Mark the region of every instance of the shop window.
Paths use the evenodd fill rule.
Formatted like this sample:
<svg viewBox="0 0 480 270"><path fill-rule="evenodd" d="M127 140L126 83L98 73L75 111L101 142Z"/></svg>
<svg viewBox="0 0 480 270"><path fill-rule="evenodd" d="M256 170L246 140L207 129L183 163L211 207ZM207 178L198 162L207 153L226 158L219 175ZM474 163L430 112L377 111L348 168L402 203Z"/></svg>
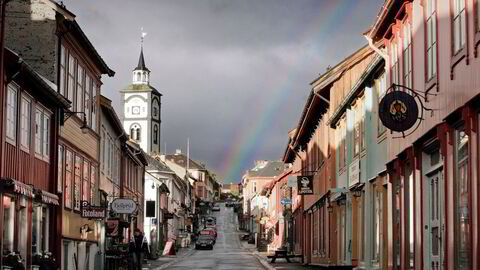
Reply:
<svg viewBox="0 0 480 270"><path fill-rule="evenodd" d="M32 254L47 252L49 251L49 245L48 241L49 237L49 213L48 209L46 205L40 204L33 204L32 215Z"/></svg>
<svg viewBox="0 0 480 270"><path fill-rule="evenodd" d="M428 0L427 5L426 21L427 33L427 44L426 48L427 58L426 57L427 62L426 67L427 65L427 81L431 80L432 78L436 76L437 54L437 37L436 33L437 29L436 25L437 21L437 15L436 8L437 0Z"/></svg>
<svg viewBox="0 0 480 270"><path fill-rule="evenodd" d="M66 152L65 159L65 195L64 193L65 201L65 207L71 209L72 207L72 200L73 180L73 155L71 151L67 149L64 151Z"/></svg>
<svg viewBox="0 0 480 270"><path fill-rule="evenodd" d="M18 222L18 240L17 249L23 259L27 258L28 225L29 224L28 220L27 201L25 197L20 197L18 201L19 205L17 212Z"/></svg>
<svg viewBox="0 0 480 270"><path fill-rule="evenodd" d="M82 191L82 200L85 201L89 202L91 201L91 197L89 196L90 190L90 166L89 162L85 159L83 161L83 172Z"/></svg>
<svg viewBox="0 0 480 270"><path fill-rule="evenodd" d="M453 36L452 34L453 39L453 43L454 55L458 53L464 46L466 41L466 19L465 0L453 0Z"/></svg>
<svg viewBox="0 0 480 270"><path fill-rule="evenodd" d="M74 210L76 210L80 211L81 190L81 167L82 161L80 156L76 155L75 157L74 172L74 195L73 193L74 201Z"/></svg>
<svg viewBox="0 0 480 270"><path fill-rule="evenodd" d="M406 237L405 241L407 250L407 269L414 269L414 193L413 174L412 167L411 163L405 163L404 175L405 197L405 212L406 216L405 217L407 229L406 227Z"/></svg>
<svg viewBox="0 0 480 270"><path fill-rule="evenodd" d="M4 217L3 218L3 252L5 253L14 252L14 224L15 206L15 202L13 197L8 196L4 195L3 198Z"/></svg>
<svg viewBox="0 0 480 270"><path fill-rule="evenodd" d="M8 86L7 99L7 107L6 130L6 135L7 141L13 144L16 144L16 138L17 122L16 117L17 119L17 97L18 89L13 84L9 84Z"/></svg>
<svg viewBox="0 0 480 270"><path fill-rule="evenodd" d="M318 228L319 224L319 212L316 208L313 212L313 225L312 229L313 233L313 253L314 255L318 255L318 248L319 240L318 242L319 236L319 232Z"/></svg>
<svg viewBox="0 0 480 270"><path fill-rule="evenodd" d="M455 248L456 254L455 269L463 270L464 269L470 269L470 242L471 234L470 229L471 225L470 222L471 216L469 203L470 189L470 185L468 175L468 157L469 137L463 127L456 130L456 177L456 181L454 182L455 190Z"/></svg>
<svg viewBox="0 0 480 270"><path fill-rule="evenodd" d="M364 220L365 214L365 196L363 191L362 190L361 195L361 196L357 198L358 208L357 212L358 222L357 232L358 238L358 255L359 261L363 263L365 260L365 251L364 247L365 243L365 218Z"/></svg>

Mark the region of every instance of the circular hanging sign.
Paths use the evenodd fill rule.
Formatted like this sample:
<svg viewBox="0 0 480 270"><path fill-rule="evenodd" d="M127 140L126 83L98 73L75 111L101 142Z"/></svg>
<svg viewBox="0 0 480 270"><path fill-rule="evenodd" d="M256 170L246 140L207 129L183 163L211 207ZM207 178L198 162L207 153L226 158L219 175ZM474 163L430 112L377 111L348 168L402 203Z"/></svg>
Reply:
<svg viewBox="0 0 480 270"><path fill-rule="evenodd" d="M115 213L122 214L131 214L137 210L137 204L132 199L124 198L116 198L118 199L114 199L111 203L111 211L112 209Z"/></svg>
<svg viewBox="0 0 480 270"><path fill-rule="evenodd" d="M406 92L400 91L392 91L384 96L380 102L379 107L379 115L380 119L385 127L393 131L399 132L403 132L409 129L414 126L418 119L419 112L417 104L414 97Z"/></svg>

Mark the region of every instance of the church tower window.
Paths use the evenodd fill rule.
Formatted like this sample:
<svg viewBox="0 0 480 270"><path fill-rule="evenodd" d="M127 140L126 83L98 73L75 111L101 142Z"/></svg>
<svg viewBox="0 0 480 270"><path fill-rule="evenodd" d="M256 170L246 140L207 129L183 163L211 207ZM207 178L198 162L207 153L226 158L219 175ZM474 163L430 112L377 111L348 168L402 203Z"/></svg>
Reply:
<svg viewBox="0 0 480 270"><path fill-rule="evenodd" d="M133 124L130 128L130 138L134 140L139 141L141 140L141 128L139 124Z"/></svg>
<svg viewBox="0 0 480 270"><path fill-rule="evenodd" d="M154 144L158 144L158 126L156 125L154 125L153 136L153 142Z"/></svg>

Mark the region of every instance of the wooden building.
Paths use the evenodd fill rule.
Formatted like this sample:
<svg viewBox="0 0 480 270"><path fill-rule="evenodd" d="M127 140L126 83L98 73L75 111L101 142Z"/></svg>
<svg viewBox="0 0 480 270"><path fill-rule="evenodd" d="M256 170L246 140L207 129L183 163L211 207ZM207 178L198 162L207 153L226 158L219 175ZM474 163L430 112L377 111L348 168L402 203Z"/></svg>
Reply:
<svg viewBox="0 0 480 270"><path fill-rule="evenodd" d="M5 49L4 55L5 75L5 91L0 94L4 96L6 101L2 109L5 113L5 121L0 121L4 136L1 137L0 174L0 224L3 232L0 236L0 244L1 250L0 265L8 266L3 255L18 251L24 261L24 267L29 269L33 265L38 264L38 258L34 254L46 254L50 251L59 262L60 247L55 244L61 239L61 235L58 220L61 220L62 210L57 192L56 180L57 170L55 153L58 145L59 127L59 119L61 112L69 107L69 102L56 92L56 87L36 71L12 50Z"/></svg>
<svg viewBox="0 0 480 270"><path fill-rule="evenodd" d="M71 102L71 108L65 112L59 121L62 126L59 131L58 149L51 153L58 162L56 193L61 195L62 199L60 204L63 210L62 218L57 220L56 229L62 232L62 239L56 239L55 246L61 249L61 269L100 269L102 264L98 251L100 239L100 221L81 217L81 201L86 201L92 205L98 205L99 201L98 187L100 142L99 129L99 100L102 74L113 76L114 72L105 63L75 20L75 16L62 5L50 0L38 1L9 1L6 11L6 44L31 61L32 67L49 81L57 85L57 92Z"/></svg>
<svg viewBox="0 0 480 270"><path fill-rule="evenodd" d="M480 62L478 51L480 32L479 2L459 0L445 1L418 0L412 1L397 1L387 0L367 36L385 52L387 81L389 85L396 84L408 87L421 94L424 105L435 110L424 114L419 126L413 133L403 138L392 139L388 145L388 173L391 186L389 204L392 234L388 239L388 269L480 269L479 224L479 197L478 170L480 166L478 156L480 142L478 134L480 101Z"/></svg>

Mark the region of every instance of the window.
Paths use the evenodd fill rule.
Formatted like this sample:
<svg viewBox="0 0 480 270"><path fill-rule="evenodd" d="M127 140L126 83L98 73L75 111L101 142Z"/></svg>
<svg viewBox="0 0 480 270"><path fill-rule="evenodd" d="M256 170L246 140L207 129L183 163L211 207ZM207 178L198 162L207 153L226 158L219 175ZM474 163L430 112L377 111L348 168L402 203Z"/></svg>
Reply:
<svg viewBox="0 0 480 270"><path fill-rule="evenodd" d="M464 47L466 40L466 21L465 0L453 0L453 34L454 54L456 54Z"/></svg>
<svg viewBox="0 0 480 270"><path fill-rule="evenodd" d="M106 153L106 134L104 129L102 125L102 129L101 138L102 142L101 161L101 170L104 174L105 173L105 169Z"/></svg>
<svg viewBox="0 0 480 270"><path fill-rule="evenodd" d="M90 171L90 166L89 162L85 159L83 161L83 173L82 192L82 200L90 202L91 201L91 197L89 196L90 188L90 174L89 169Z"/></svg>
<svg viewBox="0 0 480 270"><path fill-rule="evenodd" d="M357 230L358 238L358 253L359 261L364 263L365 261L365 248L364 250L365 243L365 195L363 191L361 197L357 198L358 206L357 204L358 210L358 220L359 226L357 226L358 232Z"/></svg>
<svg viewBox="0 0 480 270"><path fill-rule="evenodd" d="M32 211L32 254L41 253L49 251L48 237L49 227L48 208L42 204L38 204L34 203Z"/></svg>
<svg viewBox="0 0 480 270"><path fill-rule="evenodd" d="M61 45L60 52L60 74L59 93L63 96L65 96L65 80L66 62L66 58L67 60L65 46Z"/></svg>
<svg viewBox="0 0 480 270"><path fill-rule="evenodd" d="M391 80L392 84L399 84L399 71L398 56L397 45L394 43L392 43L391 48L391 63L392 61L391 70ZM396 41L391 41L394 42Z"/></svg>
<svg viewBox="0 0 480 270"><path fill-rule="evenodd" d="M318 230L319 222L319 212L316 208L313 212L313 229L312 227L313 235L313 253L314 255L318 255L319 253L318 247L319 241L319 228Z"/></svg>
<svg viewBox="0 0 480 270"><path fill-rule="evenodd" d="M338 135L339 141L339 169L341 170L345 167L346 163L347 153L347 149L345 141L346 141L346 117L344 116L341 121L339 127L339 137Z"/></svg>
<svg viewBox="0 0 480 270"><path fill-rule="evenodd" d="M372 254L373 264L375 267L379 267L381 258L381 243L383 239L382 228L383 221L382 204L382 195L381 191L376 189L378 188L374 184L373 188L373 192L374 196L373 201L373 223L374 229L373 227L374 232L373 237L373 250Z"/></svg>
<svg viewBox="0 0 480 270"><path fill-rule="evenodd" d="M81 65L77 63L77 74L76 83L77 81L76 90L76 103L75 101L76 107L75 106L76 110L78 112L84 111L84 105L83 101L84 91L83 83L84 79L84 70Z"/></svg>
<svg viewBox="0 0 480 270"><path fill-rule="evenodd" d="M153 142L154 144L158 144L158 126L156 125L154 125L153 136Z"/></svg>
<svg viewBox="0 0 480 270"><path fill-rule="evenodd" d="M471 251L470 242L471 234L470 229L471 225L470 222L471 216L469 203L470 189L470 184L468 176L468 158L469 137L462 126L456 132L456 181L454 182L455 192L455 248L456 254L455 269L463 270L464 269L470 269L470 249Z"/></svg>
<svg viewBox="0 0 480 270"><path fill-rule="evenodd" d="M406 22L403 27L404 34L403 43L404 47L403 52L403 79L404 85L410 88L412 88L412 48L411 44L412 40L412 33L410 23Z"/></svg>
<svg viewBox="0 0 480 270"><path fill-rule="evenodd" d="M18 91L16 87L11 84L8 85L7 104L7 111L6 132L6 136L9 142L13 144L17 143L16 142L16 137L17 119L16 121L17 113L17 93Z"/></svg>
<svg viewBox="0 0 480 270"><path fill-rule="evenodd" d="M31 100L25 96L22 96L21 105L21 110L20 137L21 147L25 150L29 152L30 148L31 134Z"/></svg>
<svg viewBox="0 0 480 270"><path fill-rule="evenodd" d="M75 82L75 71L76 61L72 54L69 54L68 57L68 61L69 65L68 66L67 89L67 99L71 101L72 102L74 102Z"/></svg>
<svg viewBox="0 0 480 270"><path fill-rule="evenodd" d="M386 89L386 77L384 72L376 81L375 83L377 91L378 99L377 105L378 103L379 105L381 98L385 95ZM379 115L377 118L377 126L378 136L383 135L386 130L386 128L381 121ZM378 116L379 112L379 110L377 113Z"/></svg>
<svg viewBox="0 0 480 270"><path fill-rule="evenodd" d="M254 181L252 182L253 188L253 193L256 193L256 189L257 191L256 186L256 182Z"/></svg>
<svg viewBox="0 0 480 270"><path fill-rule="evenodd" d="M92 102L91 111L92 117L92 126L91 124L92 130L97 131L97 109L98 105L97 100L97 94L100 93L100 87L98 84L94 84L94 88L92 90L92 96L91 94Z"/></svg>
<svg viewBox="0 0 480 270"><path fill-rule="evenodd" d="M363 106L364 101L363 98L358 98L354 109L355 119L353 134L354 144L354 156L357 156L360 152L365 147L364 134L364 104Z"/></svg>
<svg viewBox="0 0 480 270"><path fill-rule="evenodd" d="M12 197L4 195L3 198L4 215L3 218L4 225L3 232L3 249L4 253L9 251L12 252L14 251L14 227L15 205L15 201Z"/></svg>
<svg viewBox="0 0 480 270"><path fill-rule="evenodd" d="M71 151L67 149L65 151L66 154L65 159L65 195L64 193L65 201L65 207L71 209L72 207L72 192L73 184L72 186L73 168L73 155Z"/></svg>
<svg viewBox="0 0 480 270"><path fill-rule="evenodd" d="M476 30L477 32L480 31L480 8L479 4L480 6L480 1L478 0L476 0L476 4L475 2L476 8L476 17L477 17L476 21L477 25L476 26Z"/></svg>
<svg viewBox="0 0 480 270"><path fill-rule="evenodd" d="M436 0L428 0L427 5L427 19L426 21L427 33L427 81L433 78L436 74L437 50L437 45L436 30L437 32L436 24L436 20L437 15L436 8Z"/></svg>
<svg viewBox="0 0 480 270"><path fill-rule="evenodd" d="M407 227L406 233L406 237L405 242L406 240L407 254L407 269L414 269L414 196L413 175L412 166L410 162L405 165L404 177L405 189L406 194L405 195L405 218Z"/></svg>
<svg viewBox="0 0 480 270"><path fill-rule="evenodd" d="M43 151L42 150L42 126L43 128L42 121L43 123L42 116L42 111L39 109L37 109L35 113L35 153L39 155L42 155Z"/></svg>
<svg viewBox="0 0 480 270"><path fill-rule="evenodd" d="M74 195L73 193L74 201L74 210L80 210L80 203L81 193L80 195L81 189L81 157L77 155L75 156L74 173Z"/></svg>
<svg viewBox="0 0 480 270"><path fill-rule="evenodd" d="M95 205L95 200L96 182L96 166L95 168L92 164L91 166L90 171L90 203L93 205Z"/></svg>
<svg viewBox="0 0 480 270"><path fill-rule="evenodd" d="M85 77L85 83L84 102L84 111L86 115L86 121L88 126L91 126L91 111L90 109L91 105L91 101L92 103L90 96L91 98L92 86L92 80L88 74L86 74Z"/></svg>
<svg viewBox="0 0 480 270"><path fill-rule="evenodd" d="M62 193L63 189L64 169L64 147L61 145L59 145L58 148L58 161L57 168L58 170L57 175L58 179L57 184L57 191L58 193Z"/></svg>
<svg viewBox="0 0 480 270"><path fill-rule="evenodd" d="M157 117L158 113L158 109L159 108L155 107L153 109L153 116L156 117Z"/></svg>
<svg viewBox="0 0 480 270"><path fill-rule="evenodd" d="M137 124L133 124L130 129L130 138L134 140L139 141L141 140L141 132L140 125Z"/></svg>
<svg viewBox="0 0 480 270"><path fill-rule="evenodd" d="M48 159L50 154L50 117L44 113L43 116L43 128L42 126L43 136L42 140L43 142L43 157Z"/></svg>

